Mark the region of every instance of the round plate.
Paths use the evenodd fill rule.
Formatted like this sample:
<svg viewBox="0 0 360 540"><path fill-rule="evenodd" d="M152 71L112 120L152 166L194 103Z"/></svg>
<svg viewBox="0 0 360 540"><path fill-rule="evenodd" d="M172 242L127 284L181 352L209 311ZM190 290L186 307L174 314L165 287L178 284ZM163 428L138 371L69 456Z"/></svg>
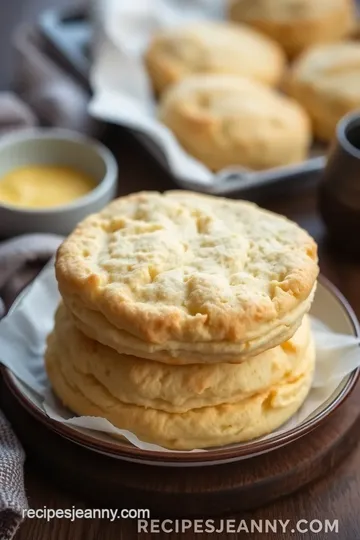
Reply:
<svg viewBox="0 0 360 540"><path fill-rule="evenodd" d="M253 440L248 442L219 447L202 452L182 452L141 450L124 441L117 440L104 433L87 430L58 422L48 417L42 408L40 398L7 369L3 368L5 382L13 394L30 413L50 429L77 444L97 452L111 457L138 463L162 466L201 466L228 463L257 456L264 453L275 450L294 441L307 434L318 426L340 405L353 389L359 377L360 368L345 376L329 399L306 419L296 427L283 432L275 432L264 440ZM335 332L360 337L359 324L353 311L344 297L328 280L321 276L311 311L312 315L323 322Z"/></svg>

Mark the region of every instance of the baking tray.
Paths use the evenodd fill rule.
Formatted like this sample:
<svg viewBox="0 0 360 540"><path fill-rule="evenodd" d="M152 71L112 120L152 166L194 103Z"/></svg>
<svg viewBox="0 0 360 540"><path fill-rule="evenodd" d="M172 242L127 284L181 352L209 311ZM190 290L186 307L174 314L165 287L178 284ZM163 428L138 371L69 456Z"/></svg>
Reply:
<svg viewBox="0 0 360 540"><path fill-rule="evenodd" d="M39 26L41 33L57 60L81 82L90 92L89 73L91 63L90 46L92 30L86 7L80 6L73 8L49 10L40 15ZM196 182L187 182L172 175L173 180L181 187L221 195L231 195L265 186L303 182L313 177L322 171L326 163L326 147L318 145L312 149L310 159L298 164L261 171L251 171L235 167L227 169L215 175L215 181L210 185L205 186ZM132 131L138 140L167 172L171 174L165 157L161 149L150 139L141 133Z"/></svg>

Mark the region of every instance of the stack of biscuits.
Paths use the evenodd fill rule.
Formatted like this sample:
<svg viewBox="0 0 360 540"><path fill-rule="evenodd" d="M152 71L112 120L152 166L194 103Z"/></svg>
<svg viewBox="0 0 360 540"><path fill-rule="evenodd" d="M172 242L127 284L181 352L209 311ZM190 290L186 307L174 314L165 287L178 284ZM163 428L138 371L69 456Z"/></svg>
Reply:
<svg viewBox="0 0 360 540"><path fill-rule="evenodd" d="M334 135L337 123L344 114L360 107L360 43L352 39L356 23L355 0L229 0L228 20L195 22L157 31L151 38L144 54L144 64L158 102L158 119L169 128L185 151L215 172L231 166L240 166L252 170L264 170L298 163L308 158L313 139L329 142Z"/></svg>
<svg viewBox="0 0 360 540"><path fill-rule="evenodd" d="M99 213L87 217L61 245L56 258L56 275L62 300L55 317L55 326L48 340L45 358L47 372L54 391L65 405L75 413L106 418L115 426L135 433L139 439L171 449L186 450L219 446L253 439L271 432L287 421L302 406L311 386L315 360L315 353L308 315L315 291L318 272L316 244L311 237L294 223L281 216L263 210L251 203L179 191L164 192L142 192L117 199Z"/></svg>

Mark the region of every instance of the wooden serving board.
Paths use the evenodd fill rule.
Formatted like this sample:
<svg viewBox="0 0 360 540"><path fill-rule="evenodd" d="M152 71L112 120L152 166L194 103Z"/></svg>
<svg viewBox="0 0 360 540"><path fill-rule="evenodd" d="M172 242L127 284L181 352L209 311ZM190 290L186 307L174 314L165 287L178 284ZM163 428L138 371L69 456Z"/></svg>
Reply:
<svg viewBox="0 0 360 540"><path fill-rule="evenodd" d="M104 456L74 444L49 430L30 415L20 404L15 396L2 379L0 404L23 444L28 457L41 473L52 478L59 485L97 506L124 508L149 508L153 515L171 517L188 516L216 516L236 513L265 505L278 498L288 495L329 472L353 449L358 439L360 424L360 383L358 383L351 396L316 430L294 443L265 455L231 464L193 468L170 468L135 464Z"/></svg>

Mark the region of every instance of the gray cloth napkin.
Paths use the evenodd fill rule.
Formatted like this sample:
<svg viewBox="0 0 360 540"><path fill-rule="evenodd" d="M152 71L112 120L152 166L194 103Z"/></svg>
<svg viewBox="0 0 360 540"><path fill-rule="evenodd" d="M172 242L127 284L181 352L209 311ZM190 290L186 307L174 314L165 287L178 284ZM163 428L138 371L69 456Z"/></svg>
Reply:
<svg viewBox="0 0 360 540"><path fill-rule="evenodd" d="M0 243L0 318L5 315L7 310L16 297L21 291L36 275L41 269L47 260L50 259L63 239L61 236L46 234L30 234L21 236Z"/></svg>
<svg viewBox="0 0 360 540"><path fill-rule="evenodd" d="M27 501L24 488L24 479L23 468L25 456L22 447L13 432L8 422L0 411L0 540L11 540L15 533L23 518L23 510L27 508Z"/></svg>
<svg viewBox="0 0 360 540"><path fill-rule="evenodd" d="M14 94L10 92L2 92L0 95L0 136L25 127L35 127L37 124L37 119L31 109Z"/></svg>
<svg viewBox="0 0 360 540"><path fill-rule="evenodd" d="M65 69L53 59L40 33L32 26L26 24L18 28L14 36L15 69L14 78L14 87L18 95L28 104L35 113L41 124L75 130L93 137L100 136L104 127L90 116L87 110L89 98L89 92Z"/></svg>
<svg viewBox="0 0 360 540"><path fill-rule="evenodd" d="M0 243L0 318L5 315L12 302L21 291L36 275L47 261L55 252L62 240L62 236L33 234L22 236ZM23 519L22 511L27 508L27 502L24 485L23 467L25 455L21 445L4 416L0 410L0 540L11 540Z"/></svg>

